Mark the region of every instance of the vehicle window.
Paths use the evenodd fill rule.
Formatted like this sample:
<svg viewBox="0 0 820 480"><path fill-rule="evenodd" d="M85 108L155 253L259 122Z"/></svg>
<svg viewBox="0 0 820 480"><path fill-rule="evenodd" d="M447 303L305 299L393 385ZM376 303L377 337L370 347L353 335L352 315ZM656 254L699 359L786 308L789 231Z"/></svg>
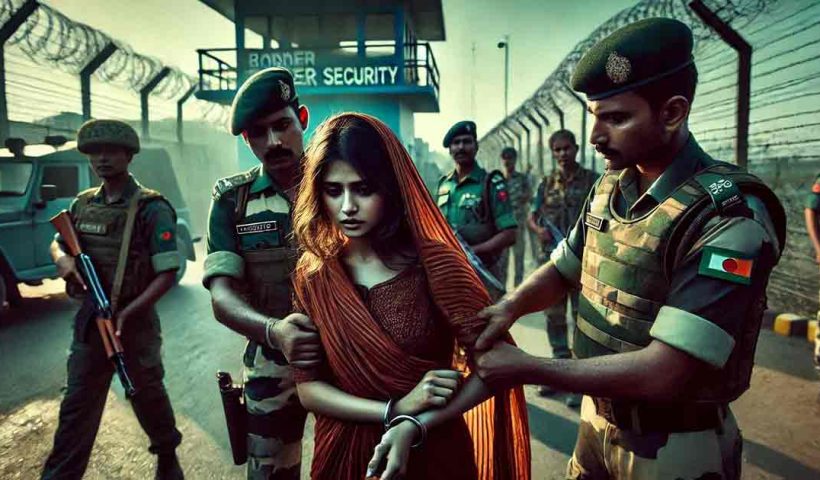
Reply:
<svg viewBox="0 0 820 480"><path fill-rule="evenodd" d="M79 191L79 182L78 177L79 169L75 166L52 165L44 167L41 185L55 185L57 188L57 198L68 198L75 197Z"/></svg>
<svg viewBox="0 0 820 480"><path fill-rule="evenodd" d="M31 163L27 162L2 162L0 165L0 195L18 196L25 193L32 173L33 167Z"/></svg>

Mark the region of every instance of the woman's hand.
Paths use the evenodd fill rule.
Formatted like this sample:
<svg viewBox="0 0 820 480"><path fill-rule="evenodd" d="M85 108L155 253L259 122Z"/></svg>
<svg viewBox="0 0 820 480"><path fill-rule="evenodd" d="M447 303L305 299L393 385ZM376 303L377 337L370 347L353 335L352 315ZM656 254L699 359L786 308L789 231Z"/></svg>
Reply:
<svg viewBox="0 0 820 480"><path fill-rule="evenodd" d="M368 464L368 469L366 475L367 479L374 478L382 480L394 480L403 478L406 474L410 448L419 432L418 427L409 421L405 420L389 429L382 437L381 442L375 447L374 454ZM380 467L386 462L384 469Z"/></svg>
<svg viewBox="0 0 820 480"><path fill-rule="evenodd" d="M421 381L405 396L396 403L393 415L414 415L433 408L441 408L448 403L458 389L462 373L452 370L431 370L425 374Z"/></svg>

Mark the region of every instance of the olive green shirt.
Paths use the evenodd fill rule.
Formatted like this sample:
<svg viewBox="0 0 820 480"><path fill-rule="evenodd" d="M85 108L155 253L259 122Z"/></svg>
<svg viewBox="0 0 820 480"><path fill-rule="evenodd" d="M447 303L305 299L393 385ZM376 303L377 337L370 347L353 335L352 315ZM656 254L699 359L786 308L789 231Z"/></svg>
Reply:
<svg viewBox="0 0 820 480"><path fill-rule="evenodd" d="M765 284L781 250L769 212L757 197L746 195L745 200L753 214L753 218L718 216L706 224L693 248L671 274L671 288L664 305L658 313L650 333L652 337L685 352L717 368L722 367L729 358L735 343L735 337L743 334L746 327L748 307L765 293ZM688 141L668 168L643 194L639 194L638 173L633 166L621 171L613 205L618 214L628 219L638 218L648 213L673 193L675 189L702 169L717 163L700 148L693 136ZM703 275L698 272L704 246L732 250L756 261L750 286ZM567 238L556 248L551 257L557 269L566 280L575 284L579 282L587 228L584 221L595 187L588 197L579 219Z"/></svg>
<svg viewBox="0 0 820 480"><path fill-rule="evenodd" d="M134 226L134 235L144 239L147 245L151 256L150 260L153 268L156 273L180 269L181 257L177 249L176 238L176 216L174 210L167 201L148 201L138 210ZM140 187L138 183L133 176L129 176L129 181L126 186L121 197L113 203L107 203L104 191L104 186L100 186L93 196L89 199L89 203L115 205L127 205L133 195L137 193ZM74 199L70 205L68 211L75 219L78 200ZM64 245L61 238L58 233L55 238L63 247Z"/></svg>
<svg viewBox="0 0 820 480"><path fill-rule="evenodd" d="M241 174L219 181L215 187L209 215L206 246L207 256L205 262L203 284L207 287L212 278L218 276L227 276L239 279L244 279L244 261L240 253L246 251L284 246L289 242L292 230L291 216L292 212L292 204L283 191L264 171L261 164ZM236 211L238 186L250 183L249 191L244 215L238 224Z"/></svg>
<svg viewBox="0 0 820 480"><path fill-rule="evenodd" d="M470 173L459 183L457 174L455 170L444 176L439 181L437 191L437 203L446 220L453 229L463 234L462 228L482 223L481 209L485 178L489 174L477 164ZM494 230L499 231L517 227L506 182L502 174L496 174L492 180L489 192L490 218L493 223ZM466 235L464 240L473 245L481 241L475 241Z"/></svg>

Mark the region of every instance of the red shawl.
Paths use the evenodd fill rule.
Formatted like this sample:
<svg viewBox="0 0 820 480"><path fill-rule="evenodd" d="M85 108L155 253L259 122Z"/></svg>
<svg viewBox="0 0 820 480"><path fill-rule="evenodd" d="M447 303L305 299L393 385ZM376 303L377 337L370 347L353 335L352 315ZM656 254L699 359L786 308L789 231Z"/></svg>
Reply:
<svg viewBox="0 0 820 480"><path fill-rule="evenodd" d="M297 299L319 330L328 365L339 388L353 395L374 399L400 398L412 389L427 371L437 367L432 361L408 355L392 341L371 316L342 267L338 258L326 261L319 260L309 251L300 258L294 281ZM377 119L363 114L345 113L366 121L381 135L402 192L407 217L434 302L449 322L460 347L469 350L487 322L476 317L478 312L491 303L491 299L461 250L449 226L428 193L409 155L390 129ZM499 394L464 414L472 438L477 469L481 480L528 480L530 476L530 449L526 407L523 389L518 387ZM365 476L366 465L383 432L381 425L353 423L317 415L312 478L361 480ZM425 479L453 479L452 468L436 468L452 462L447 448L425 448L422 456L411 452L410 462L429 464L433 468L423 468ZM454 360L454 367L466 370L464 362ZM429 432L428 442L437 435L437 428ZM307 268L318 263L322 265L317 269ZM326 122L326 128L334 122L333 118Z"/></svg>

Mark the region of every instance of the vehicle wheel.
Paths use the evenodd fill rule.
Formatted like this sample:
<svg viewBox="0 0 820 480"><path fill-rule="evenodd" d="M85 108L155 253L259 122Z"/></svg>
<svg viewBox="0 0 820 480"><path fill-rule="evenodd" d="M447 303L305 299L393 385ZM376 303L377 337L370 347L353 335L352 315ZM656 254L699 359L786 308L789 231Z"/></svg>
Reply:
<svg viewBox="0 0 820 480"><path fill-rule="evenodd" d="M176 276L175 280L177 284L181 281L185 274L187 270L187 256L186 254L188 246L177 236L177 250L179 255L180 261L180 267L176 272Z"/></svg>

